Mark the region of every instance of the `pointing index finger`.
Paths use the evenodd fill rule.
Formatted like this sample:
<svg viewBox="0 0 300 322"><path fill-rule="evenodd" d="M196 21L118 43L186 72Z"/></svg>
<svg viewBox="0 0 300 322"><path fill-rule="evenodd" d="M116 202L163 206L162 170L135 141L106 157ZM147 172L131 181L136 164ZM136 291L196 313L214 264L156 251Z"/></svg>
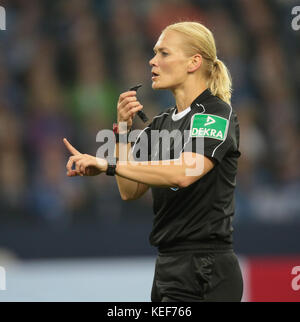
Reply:
<svg viewBox="0 0 300 322"><path fill-rule="evenodd" d="M72 155L77 155L82 154L77 150L70 144L66 138L64 138L63 141L66 147Z"/></svg>

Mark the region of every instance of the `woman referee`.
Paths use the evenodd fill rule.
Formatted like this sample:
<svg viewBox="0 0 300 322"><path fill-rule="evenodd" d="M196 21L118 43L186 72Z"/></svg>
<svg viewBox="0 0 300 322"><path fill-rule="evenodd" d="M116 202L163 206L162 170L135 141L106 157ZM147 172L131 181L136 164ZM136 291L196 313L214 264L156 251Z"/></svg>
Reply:
<svg viewBox="0 0 300 322"><path fill-rule="evenodd" d="M85 175L94 175L105 172L109 175L115 175L122 200L139 199L150 187L152 190L154 214L153 229L150 236L150 243L157 247L159 252L157 259L151 297L152 301L240 301L242 297L243 284L241 272L237 258L233 250L232 221L235 209L234 202L234 192L236 179L239 142L239 128L236 115L230 104L231 92L231 81L227 67L217 58L214 38L211 32L202 24L194 22L181 22L165 27L154 48L155 55L149 62L152 69L152 89L170 89L175 98L176 106L168 109L154 118L149 126L145 128L129 154L130 161L139 157L138 147L142 136L148 140L149 152L145 160L109 164L107 160L80 153L64 138L64 143L72 154L67 164L68 176ZM118 103L118 124L125 124L129 130L132 125L132 119L142 106L136 97L136 91L128 91L120 95ZM182 134L181 149L177 148L173 140L165 159L166 151L162 145L162 140L156 140L152 133L163 130ZM116 152L117 158L127 143L119 143L119 135L128 135L117 128ZM157 163L148 162L156 157ZM74 163L76 170L71 170ZM188 172L193 168L194 172Z"/></svg>

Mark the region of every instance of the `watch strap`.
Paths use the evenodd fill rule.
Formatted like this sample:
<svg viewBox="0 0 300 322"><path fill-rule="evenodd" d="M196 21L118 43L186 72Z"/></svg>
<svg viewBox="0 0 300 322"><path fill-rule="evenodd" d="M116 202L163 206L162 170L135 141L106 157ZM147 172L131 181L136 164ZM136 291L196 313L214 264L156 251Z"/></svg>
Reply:
<svg viewBox="0 0 300 322"><path fill-rule="evenodd" d="M110 163L108 162L107 170L106 171L106 175L110 176L114 176L116 172L116 168L118 160L118 158L116 158L116 162L114 163Z"/></svg>

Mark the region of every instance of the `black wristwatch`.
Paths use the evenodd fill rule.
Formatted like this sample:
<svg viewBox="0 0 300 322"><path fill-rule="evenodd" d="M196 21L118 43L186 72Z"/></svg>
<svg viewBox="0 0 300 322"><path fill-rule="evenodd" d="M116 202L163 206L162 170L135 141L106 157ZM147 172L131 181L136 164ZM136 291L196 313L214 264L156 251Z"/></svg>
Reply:
<svg viewBox="0 0 300 322"><path fill-rule="evenodd" d="M116 158L116 162L114 163L108 163L108 166L106 171L106 175L110 176L114 176L116 172L116 168L118 160L118 158Z"/></svg>

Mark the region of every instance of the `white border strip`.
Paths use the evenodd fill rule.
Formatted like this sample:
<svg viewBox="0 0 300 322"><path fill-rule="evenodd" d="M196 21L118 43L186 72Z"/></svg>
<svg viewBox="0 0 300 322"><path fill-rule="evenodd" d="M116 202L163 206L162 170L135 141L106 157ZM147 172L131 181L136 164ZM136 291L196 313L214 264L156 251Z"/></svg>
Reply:
<svg viewBox="0 0 300 322"><path fill-rule="evenodd" d="M231 115L232 113L232 109L231 105L229 105L231 110L230 111L229 117L228 119L228 123L227 125L225 137L223 141L213 150L212 157L214 157L214 155L217 149L218 148L224 143L227 138L229 128L230 124Z"/></svg>

